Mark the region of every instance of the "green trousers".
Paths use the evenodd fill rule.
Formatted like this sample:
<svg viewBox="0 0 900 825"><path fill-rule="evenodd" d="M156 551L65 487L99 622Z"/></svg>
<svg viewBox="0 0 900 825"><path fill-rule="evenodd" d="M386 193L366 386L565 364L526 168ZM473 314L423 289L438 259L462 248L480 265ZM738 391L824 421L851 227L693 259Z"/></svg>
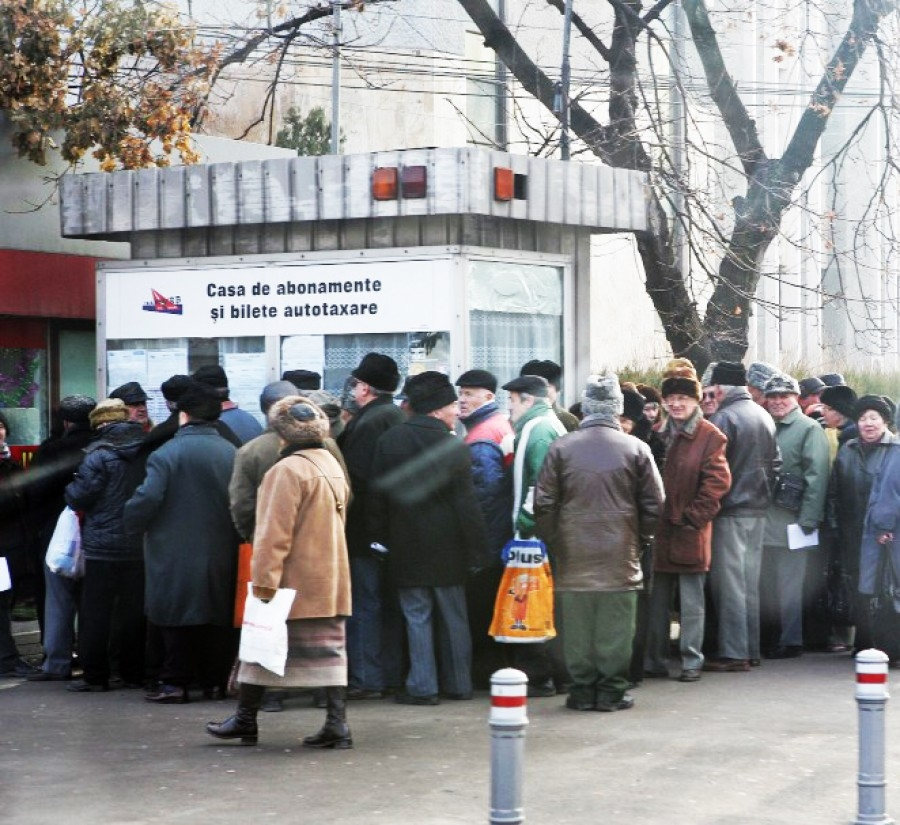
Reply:
<svg viewBox="0 0 900 825"><path fill-rule="evenodd" d="M563 641L565 659L572 681L570 696L578 702L593 703L597 701L619 702L629 685L629 674L636 617L637 591L601 592L563 591L556 594L561 603L565 630Z"/></svg>

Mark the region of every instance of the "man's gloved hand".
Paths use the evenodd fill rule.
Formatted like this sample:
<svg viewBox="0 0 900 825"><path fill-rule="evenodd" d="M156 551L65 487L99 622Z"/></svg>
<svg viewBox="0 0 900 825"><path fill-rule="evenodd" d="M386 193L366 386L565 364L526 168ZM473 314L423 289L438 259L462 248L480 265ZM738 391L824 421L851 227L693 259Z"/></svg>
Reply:
<svg viewBox="0 0 900 825"><path fill-rule="evenodd" d="M818 525L807 526L805 525L801 525L801 529L804 535L810 535L814 533L818 529Z"/></svg>

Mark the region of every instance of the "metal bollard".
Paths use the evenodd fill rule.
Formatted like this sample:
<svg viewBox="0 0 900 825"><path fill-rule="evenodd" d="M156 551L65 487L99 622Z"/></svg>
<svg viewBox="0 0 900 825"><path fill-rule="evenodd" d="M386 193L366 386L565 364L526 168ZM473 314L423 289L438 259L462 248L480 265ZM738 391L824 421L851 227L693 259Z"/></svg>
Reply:
<svg viewBox="0 0 900 825"><path fill-rule="evenodd" d="M884 709L889 696L887 682L888 656L881 651L870 649L859 652L856 657L856 697L859 713L859 761L858 784L858 814L854 825L889 825L895 821L885 813L885 734Z"/></svg>
<svg viewBox="0 0 900 825"><path fill-rule="evenodd" d="M491 802L490 825L518 825L525 820L522 804L522 790L525 730L528 724L527 711L527 676L519 670L509 668L496 671L491 677L491 710L489 720L492 740L491 755Z"/></svg>

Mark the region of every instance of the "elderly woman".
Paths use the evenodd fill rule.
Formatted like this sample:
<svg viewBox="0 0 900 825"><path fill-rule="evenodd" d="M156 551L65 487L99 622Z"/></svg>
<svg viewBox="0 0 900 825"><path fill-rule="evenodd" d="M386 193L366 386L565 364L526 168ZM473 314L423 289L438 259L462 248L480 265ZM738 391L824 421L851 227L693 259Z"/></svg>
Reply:
<svg viewBox="0 0 900 825"><path fill-rule="evenodd" d="M887 430L893 416L892 406L884 397L868 395L859 399L855 409L859 438L850 441L839 451L832 474L830 501L841 544L842 564L851 591L855 593L856 651L875 646L887 653L892 663L900 662L900 618L894 610L881 611L873 623L870 610L872 597L884 597L884 579L900 570L894 538L900 513L900 441Z"/></svg>
<svg viewBox="0 0 900 825"><path fill-rule="evenodd" d="M669 617L677 589L680 605L680 643L681 665L680 682L694 682L700 679L704 661L702 652L705 620L704 581L710 565L712 521L731 485L731 475L725 456L726 438L719 429L704 419L700 408L701 386L693 369L681 365L665 375L661 390L668 416L669 444L663 475L666 500L655 536L653 585L650 598L645 677L668 677Z"/></svg>
<svg viewBox="0 0 900 825"><path fill-rule="evenodd" d="M325 687L328 718L319 733L303 738L304 747L345 749L354 746L346 719L347 661L345 651L345 621L351 610L350 582L344 524L350 492L346 478L337 460L322 445L330 424L326 415L307 398L294 395L278 400L269 410L269 422L282 441L281 459L265 474L258 493L252 565L253 595L269 601L280 587L297 590L288 619L289 653L283 678L255 664L242 663L238 676L240 689L237 713L220 723L208 723L207 732L220 739L240 738L243 744L255 744L258 739L257 715L266 687Z"/></svg>

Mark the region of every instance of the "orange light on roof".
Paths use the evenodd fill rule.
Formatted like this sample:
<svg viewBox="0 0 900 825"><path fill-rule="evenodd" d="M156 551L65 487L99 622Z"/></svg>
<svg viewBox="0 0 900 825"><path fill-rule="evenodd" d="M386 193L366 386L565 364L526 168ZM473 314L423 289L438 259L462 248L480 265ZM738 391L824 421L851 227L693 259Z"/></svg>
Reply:
<svg viewBox="0 0 900 825"><path fill-rule="evenodd" d="M494 198L499 201L511 201L514 197L514 174L512 169L500 167L494 167Z"/></svg>
<svg viewBox="0 0 900 825"><path fill-rule="evenodd" d="M377 201L396 200L398 196L398 169L395 167L379 167L374 170L372 177L372 198Z"/></svg>

